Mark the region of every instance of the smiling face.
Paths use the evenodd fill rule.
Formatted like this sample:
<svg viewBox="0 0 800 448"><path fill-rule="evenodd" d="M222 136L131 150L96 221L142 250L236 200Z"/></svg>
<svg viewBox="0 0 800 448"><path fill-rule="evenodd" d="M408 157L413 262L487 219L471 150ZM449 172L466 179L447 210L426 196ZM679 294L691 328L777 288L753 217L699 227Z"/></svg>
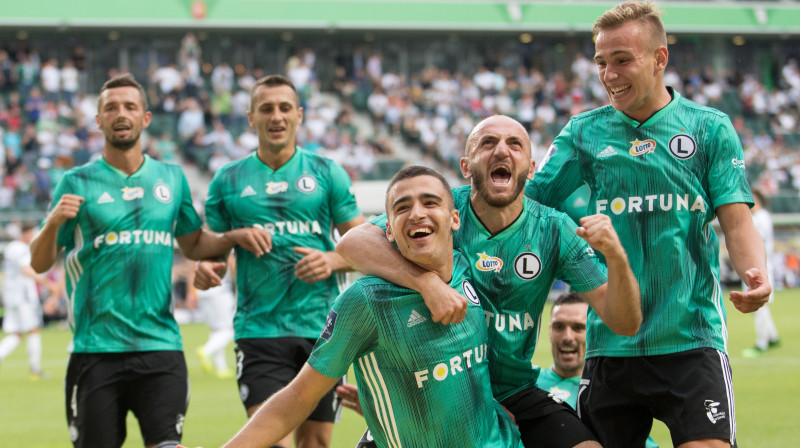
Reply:
<svg viewBox="0 0 800 448"><path fill-rule="evenodd" d="M450 194L440 180L430 175L421 175L397 181L387 193L387 224L386 233L389 240L397 243L400 253L409 260L423 267L440 274L445 279L449 279L452 262L452 253L453 249L452 232L459 228L460 224L458 211L454 209Z"/></svg>
<svg viewBox="0 0 800 448"><path fill-rule="evenodd" d="M629 21L617 27L601 30L597 35L595 43L596 52L594 59L598 69L598 76L605 89L613 107L638 121L644 121L667 104L670 98L663 81L663 73L668 61L668 52L666 46L656 44L653 36L649 36L650 27L637 21Z"/></svg>
<svg viewBox="0 0 800 448"><path fill-rule="evenodd" d="M535 162L531 161L531 144L526 129L519 123L507 116L494 116L486 119L476 125L467 140L465 155L461 160L461 168L464 178L472 178L472 186L477 192L480 199L493 207L505 207L521 197L526 180L533 178Z"/></svg>
<svg viewBox="0 0 800 448"><path fill-rule="evenodd" d="M96 117L97 124L104 133L107 147L126 151L137 145L142 130L149 125L151 117L150 112L146 111L140 92L137 88L129 86L108 88L102 92L98 104L98 113Z"/></svg>
<svg viewBox="0 0 800 448"><path fill-rule="evenodd" d="M588 308L587 303L565 303L554 307L551 314L551 320L549 333L554 364L554 371L563 378L567 378L581 375L585 364L586 340L586 324Z"/></svg>
<svg viewBox="0 0 800 448"><path fill-rule="evenodd" d="M295 91L288 85L269 86L259 85L253 93L251 111L248 111L249 125L255 129L259 138L259 148L275 154L285 150L294 151L295 138L298 125L302 122L303 110L299 105Z"/></svg>

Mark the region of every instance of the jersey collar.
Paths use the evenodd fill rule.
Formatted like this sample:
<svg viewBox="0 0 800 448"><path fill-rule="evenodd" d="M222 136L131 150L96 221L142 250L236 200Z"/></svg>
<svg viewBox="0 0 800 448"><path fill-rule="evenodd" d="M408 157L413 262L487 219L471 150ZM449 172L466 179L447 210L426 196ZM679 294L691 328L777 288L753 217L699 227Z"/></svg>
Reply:
<svg viewBox="0 0 800 448"><path fill-rule="evenodd" d="M635 128L647 128L652 126L656 123L673 108L678 102L680 98L680 94L671 87L666 87L673 99L664 107L651 116L645 121L641 123L628 116L623 112L617 110L615 111L620 119Z"/></svg>
<svg viewBox="0 0 800 448"><path fill-rule="evenodd" d="M270 172L275 173L279 171L287 169L294 164L297 163L296 160L299 160L300 156L298 155L302 149L300 146L295 146L295 150L291 157L282 165L276 169L273 169L258 157L258 150L254 151L253 152L251 157L260 165Z"/></svg>
<svg viewBox="0 0 800 448"><path fill-rule="evenodd" d="M150 158L147 154L143 154L144 160L140 167L135 172L130 175L109 164L104 158L103 156L99 156L99 162L105 166L112 171L116 173L121 177L126 179L131 178L135 178L141 176L145 171L150 162Z"/></svg>
<svg viewBox="0 0 800 448"><path fill-rule="evenodd" d="M517 230L521 227L524 220L523 216L525 215L530 206L529 201L526 197L523 201L523 208L519 216L507 227L492 235L477 215L472 208L471 201L468 202L468 217L479 230L480 228L480 233L487 237L487 239L493 239L499 241L503 240L510 236L515 234Z"/></svg>

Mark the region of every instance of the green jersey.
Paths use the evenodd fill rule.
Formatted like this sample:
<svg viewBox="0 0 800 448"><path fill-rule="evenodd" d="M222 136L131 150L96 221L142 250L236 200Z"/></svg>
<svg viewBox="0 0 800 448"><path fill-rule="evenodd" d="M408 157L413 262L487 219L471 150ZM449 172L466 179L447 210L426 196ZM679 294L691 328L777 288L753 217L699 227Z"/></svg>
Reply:
<svg viewBox="0 0 800 448"><path fill-rule="evenodd" d="M492 386L495 398L501 401L522 390L535 385L539 368L531 365L531 360L538 340L542 310L555 279L563 279L576 291L583 292L597 288L607 282L607 270L587 243L575 234L577 227L568 216L525 198L521 215L509 227L492 236L473 211L470 204L471 186L463 186L453 189L455 206L459 211L462 221L460 229L454 233L454 247L462 253L469 262L471 278L482 297L486 324L489 331L489 355ZM385 218L376 218L373 223L383 225Z"/></svg>
<svg viewBox="0 0 800 448"><path fill-rule="evenodd" d="M739 202L752 204L752 197L746 180L741 144L728 117L719 111L696 104L671 91L674 100L642 124L608 106L574 116L555 140L542 169L526 187L526 195L545 204L558 204L585 182L591 189L589 213L605 213L610 217L624 247L641 289L643 323L634 337L615 335L590 309L587 330L588 356L641 356L667 354L703 347L725 351L727 343L726 314L719 279L719 241L711 225L719 205Z"/></svg>
<svg viewBox="0 0 800 448"><path fill-rule="evenodd" d="M53 204L57 204L63 194L75 194L84 198L77 216L59 227L57 243L66 249L66 287L70 305L69 316L74 335L74 353L128 352L182 349L181 338L173 313L171 274L174 238L200 230L202 223L192 205L189 187L180 167L156 161L145 155L143 164L135 173L128 175L106 163L102 157L93 162L71 170L61 180L54 193Z"/></svg>
<svg viewBox="0 0 800 448"><path fill-rule="evenodd" d="M264 228L271 233L273 246L271 252L259 258L240 248L236 248L238 300L234 321L236 339L287 337L317 338L331 304L340 291L344 276L336 273L326 280L308 284L294 276L294 265L304 256L294 251L294 247L306 247L324 251L334 251L333 234L335 225L350 221L360 214L351 190L351 181L345 170L329 159L311 153L298 147L290 160L275 171L263 163L255 152L248 157L230 163L218 171L211 182L206 207L206 219L210 228L218 232L251 226Z"/></svg>
<svg viewBox="0 0 800 448"><path fill-rule="evenodd" d="M578 393L581 377L579 376L564 378L559 375L553 370L553 365L549 369L541 369L536 385L540 388L548 392L554 397L566 403L575 410L576 408Z"/></svg>
<svg viewBox="0 0 800 448"><path fill-rule="evenodd" d="M468 268L464 259L455 252L451 286L469 298L466 318L459 325L441 325L434 322L420 294L371 276L363 277L339 296L329 314L323 331L308 360L309 364L324 375L334 378L343 376L353 363L359 391L359 397L370 432L379 447L521 447L516 429L502 408L492 399L487 356L487 333L479 298L468 280Z"/></svg>

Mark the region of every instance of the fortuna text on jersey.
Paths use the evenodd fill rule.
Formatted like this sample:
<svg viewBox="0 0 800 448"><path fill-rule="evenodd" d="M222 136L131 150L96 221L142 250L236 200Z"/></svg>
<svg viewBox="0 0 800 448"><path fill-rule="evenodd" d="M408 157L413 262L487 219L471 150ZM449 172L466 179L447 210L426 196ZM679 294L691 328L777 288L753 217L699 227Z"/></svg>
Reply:
<svg viewBox="0 0 800 448"><path fill-rule="evenodd" d="M470 369L474 363L479 364L486 360L487 348L487 344L482 344L459 355L453 357L447 362L442 362L435 365L432 370L432 375L435 380L439 381L443 381L449 376L453 376L464 371L465 368ZM423 388L431 375L429 368L414 372L418 388Z"/></svg>
<svg viewBox="0 0 800 448"><path fill-rule="evenodd" d="M272 235L297 234L306 234L311 233L318 234L322 234L322 228L317 220L311 221L278 221L273 223L255 224L252 226L254 227L266 230Z"/></svg>
<svg viewBox="0 0 800 448"><path fill-rule="evenodd" d="M616 215L620 215L624 212L631 213L652 212L657 210L666 211L670 211L674 207L676 211L687 210L691 212L698 211L705 213L707 209L706 203L700 195L696 196L690 205L690 198L689 194L680 195L678 194L654 194L642 197L640 196L633 196L626 198L602 199L596 200L596 209L598 213L603 213L609 210Z"/></svg>
<svg viewBox="0 0 800 448"><path fill-rule="evenodd" d="M138 230L116 232L112 231L99 235L94 238L94 248L98 249L102 243L110 246L118 244L139 244L173 246L173 242L172 233L165 231L143 230Z"/></svg>

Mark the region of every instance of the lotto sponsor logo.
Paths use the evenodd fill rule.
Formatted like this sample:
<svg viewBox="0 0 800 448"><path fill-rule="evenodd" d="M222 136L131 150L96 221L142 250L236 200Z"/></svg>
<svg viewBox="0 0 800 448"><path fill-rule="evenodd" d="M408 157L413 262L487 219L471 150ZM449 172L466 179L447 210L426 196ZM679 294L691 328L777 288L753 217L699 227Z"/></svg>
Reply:
<svg viewBox="0 0 800 448"><path fill-rule="evenodd" d="M272 235L297 234L322 234L322 229L318 221L314 220L315 221L280 221L272 223L254 224L254 227L266 230Z"/></svg>
<svg viewBox="0 0 800 448"><path fill-rule="evenodd" d="M686 210L691 212L698 211L704 213L707 211L707 206L702 197L698 194L694 199L690 199L690 194L678 195L680 194L659 194L661 195L634 196L626 198L600 199L596 201L596 208L598 213L603 213L610 210L614 214L652 212L659 210L664 211L669 211L674 208L677 211Z"/></svg>
<svg viewBox="0 0 800 448"><path fill-rule="evenodd" d="M489 330L493 330L499 332L504 332L525 331L535 327L534 321L529 313L503 314L495 313L485 310L484 311L486 320L486 324Z"/></svg>
<svg viewBox="0 0 800 448"><path fill-rule="evenodd" d="M431 376L437 381L444 381L449 377L454 376L465 371L465 369L471 369L474 364L480 364L486 360L487 348L487 344L482 344L467 351L459 355L452 357L449 361L436 364L432 369L426 369L418 371L414 373L418 388L423 388L426 382L430 380Z"/></svg>
<svg viewBox="0 0 800 448"><path fill-rule="evenodd" d="M632 146L629 150L629 154L633 156L639 156L645 154L649 152L654 152L656 148L656 142L651 139L641 141L637 139L631 142Z"/></svg>
<svg viewBox="0 0 800 448"><path fill-rule="evenodd" d="M123 199L127 201L136 199L144 197L144 191L142 187L125 187L121 189L123 195Z"/></svg>
<svg viewBox="0 0 800 448"><path fill-rule="evenodd" d="M266 193L271 195L280 193L284 192L288 190L288 182L267 182Z"/></svg>
<svg viewBox="0 0 800 448"><path fill-rule="evenodd" d="M475 265L478 270L485 272L493 271L498 272L502 269L503 265L503 260L497 257L489 256L484 252L477 254L480 258L476 261Z"/></svg>
<svg viewBox="0 0 800 448"><path fill-rule="evenodd" d="M109 232L99 235L94 238L94 248L97 249L103 244L110 246L121 244L127 245L134 244L161 245L171 247L173 246L173 238L171 233L166 231L142 230L136 230L129 231Z"/></svg>

